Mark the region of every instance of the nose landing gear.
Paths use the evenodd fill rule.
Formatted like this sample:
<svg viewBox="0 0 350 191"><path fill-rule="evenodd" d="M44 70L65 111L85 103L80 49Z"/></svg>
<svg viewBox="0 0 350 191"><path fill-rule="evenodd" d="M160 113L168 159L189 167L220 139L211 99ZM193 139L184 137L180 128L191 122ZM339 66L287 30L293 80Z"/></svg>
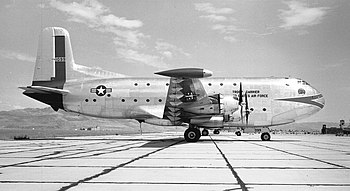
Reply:
<svg viewBox="0 0 350 191"><path fill-rule="evenodd" d="M271 137L269 133L267 132L263 132L261 135L261 140L264 141L270 141Z"/></svg>

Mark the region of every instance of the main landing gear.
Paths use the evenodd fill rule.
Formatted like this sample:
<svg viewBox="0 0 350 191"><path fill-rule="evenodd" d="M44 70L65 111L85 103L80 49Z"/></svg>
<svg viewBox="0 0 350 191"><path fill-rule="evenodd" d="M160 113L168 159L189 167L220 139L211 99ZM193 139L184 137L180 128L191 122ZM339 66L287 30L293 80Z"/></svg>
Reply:
<svg viewBox="0 0 350 191"><path fill-rule="evenodd" d="M184 137L187 142L197 142L201 136L201 133L199 129L194 127L189 127L184 133Z"/></svg>

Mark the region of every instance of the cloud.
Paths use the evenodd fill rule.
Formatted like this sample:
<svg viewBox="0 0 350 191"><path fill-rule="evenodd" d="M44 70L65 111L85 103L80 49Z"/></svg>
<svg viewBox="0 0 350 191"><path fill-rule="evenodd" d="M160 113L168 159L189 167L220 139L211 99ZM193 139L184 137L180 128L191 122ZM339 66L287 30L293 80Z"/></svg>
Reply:
<svg viewBox="0 0 350 191"><path fill-rule="evenodd" d="M289 8L288 10L280 10L280 14L279 16L283 23L280 27L281 28L289 30L295 28L295 27L306 26L310 26L315 25L320 23L326 14L328 8L324 7L317 7L311 8L309 7L304 3L296 1L289 1L291 2L286 2Z"/></svg>
<svg viewBox="0 0 350 191"><path fill-rule="evenodd" d="M163 62L163 60L160 56L141 53L135 50L119 48L118 50L117 48L117 52L120 57L122 57L130 62L136 63L140 63L158 68L167 68L168 66L167 64Z"/></svg>
<svg viewBox="0 0 350 191"><path fill-rule="evenodd" d="M210 20L208 21L216 22L220 22L229 20L227 18L227 17L220 15L211 14L209 15L200 16L200 18L204 18Z"/></svg>
<svg viewBox="0 0 350 191"><path fill-rule="evenodd" d="M196 3L195 5L195 9L198 11L203 12L209 14L232 14L234 12L233 9L229 8L216 8L210 3Z"/></svg>
<svg viewBox="0 0 350 191"><path fill-rule="evenodd" d="M165 42L162 40L158 40L156 43L155 49L162 55L166 57L167 58L172 58L174 54L175 55L182 55L188 57L190 56L190 54L186 52L182 49L172 44Z"/></svg>
<svg viewBox="0 0 350 191"><path fill-rule="evenodd" d="M69 16L68 20L72 22L76 22L85 24L89 27L101 32L113 34L113 42L116 46L117 56L122 59L128 62L146 64L158 68L166 68L167 64L162 60L167 59L171 59L174 55L173 51L176 51L185 54L183 51L175 46L165 42L161 45L157 41L154 49L146 46L145 41L151 38L148 34L147 36L138 30L143 26L143 22L139 20L131 20L124 17L119 17L111 13L108 7L105 6L97 0L84 0L79 3L77 2L67 3L56 0L50 0L50 6L53 7ZM151 51L155 54L147 54L146 51Z"/></svg>
<svg viewBox="0 0 350 191"><path fill-rule="evenodd" d="M237 21L231 16L234 12L234 10L230 8L217 8L212 5L214 4L208 3L197 3L195 4L194 5L196 10L200 12L205 15L201 15L200 18L203 18L213 23L214 23L210 28L215 31L219 32L219 33L224 35L223 38L225 40L232 43L237 41L235 34L237 32L241 32L245 30L239 28L231 22L233 21Z"/></svg>
<svg viewBox="0 0 350 191"><path fill-rule="evenodd" d="M226 36L225 35L224 40L231 42L237 42L238 41L236 37L232 36Z"/></svg>
<svg viewBox="0 0 350 191"><path fill-rule="evenodd" d="M23 61L27 62L31 62L34 63L35 61L35 57L22 53L13 51L5 50L0 50L0 56L7 59Z"/></svg>
<svg viewBox="0 0 350 191"><path fill-rule="evenodd" d="M115 15L109 14L109 15L101 17L101 20L104 25L111 26L122 27L131 29L132 28L138 28L142 26L144 24L141 21L137 20L128 20L123 17L116 17Z"/></svg>
<svg viewBox="0 0 350 191"><path fill-rule="evenodd" d="M84 0L80 3L77 2L67 3L55 0L50 0L50 6L55 8L58 10L63 12L69 16L68 20L72 22L76 22L86 24L88 27L93 28L101 32L107 32L115 34L117 36L114 41L119 45L137 47L142 47L143 45L140 39L146 36L135 29L137 29L143 26L143 22L139 20L129 20L124 17L118 17L110 13L109 8L105 6L101 3L96 0Z"/></svg>
<svg viewBox="0 0 350 191"><path fill-rule="evenodd" d="M239 28L234 25L226 25L220 24L216 24L212 26L212 30L214 30L220 32L222 34L233 34L235 32L241 32L246 30Z"/></svg>

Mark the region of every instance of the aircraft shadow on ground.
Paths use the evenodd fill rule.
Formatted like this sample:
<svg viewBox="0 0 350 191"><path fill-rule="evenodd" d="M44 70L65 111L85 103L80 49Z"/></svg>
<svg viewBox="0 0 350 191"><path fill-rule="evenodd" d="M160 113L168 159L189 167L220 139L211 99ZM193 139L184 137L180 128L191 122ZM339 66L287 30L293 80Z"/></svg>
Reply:
<svg viewBox="0 0 350 191"><path fill-rule="evenodd" d="M107 139L101 138L70 138L59 137L55 138L39 138L29 139L25 141L46 140L50 140L67 141L72 140L91 141L105 141L109 140L114 141L151 141L159 142L159 141L163 142L167 142L172 141L170 142L178 141L182 140L185 141L184 138L170 138L166 139L142 138L105 138ZM261 140L259 139L222 139L215 137L214 136L213 140L209 139L201 139L196 143L201 142L210 142L214 141L227 142L261 142ZM271 140L266 142L300 142L300 140L292 139L279 140Z"/></svg>

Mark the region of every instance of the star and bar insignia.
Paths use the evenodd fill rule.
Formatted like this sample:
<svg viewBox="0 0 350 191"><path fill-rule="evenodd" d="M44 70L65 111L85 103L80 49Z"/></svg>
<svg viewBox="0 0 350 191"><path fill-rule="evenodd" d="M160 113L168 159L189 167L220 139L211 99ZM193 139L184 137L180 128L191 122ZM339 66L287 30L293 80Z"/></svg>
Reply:
<svg viewBox="0 0 350 191"><path fill-rule="evenodd" d="M106 86L102 85L100 85L95 88L91 88L90 91L92 93L96 93L97 96L103 96L107 94L105 93L110 93L112 92L112 88L106 88Z"/></svg>

